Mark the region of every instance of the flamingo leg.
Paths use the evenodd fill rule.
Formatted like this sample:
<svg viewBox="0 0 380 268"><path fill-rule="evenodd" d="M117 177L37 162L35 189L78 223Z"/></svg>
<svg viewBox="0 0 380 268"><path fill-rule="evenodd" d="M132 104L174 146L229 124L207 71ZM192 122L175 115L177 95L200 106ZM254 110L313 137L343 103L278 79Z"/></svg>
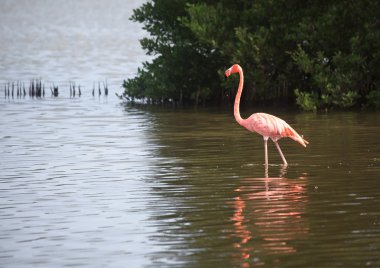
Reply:
<svg viewBox="0 0 380 268"><path fill-rule="evenodd" d="M285 158L279 145L277 141L278 140L273 140L273 142L274 142L276 146L283 161L284 165L284 166L288 166L288 164Z"/></svg>
<svg viewBox="0 0 380 268"><path fill-rule="evenodd" d="M267 145L268 137L264 137L264 141L265 157L265 166L267 170L268 167L268 152Z"/></svg>

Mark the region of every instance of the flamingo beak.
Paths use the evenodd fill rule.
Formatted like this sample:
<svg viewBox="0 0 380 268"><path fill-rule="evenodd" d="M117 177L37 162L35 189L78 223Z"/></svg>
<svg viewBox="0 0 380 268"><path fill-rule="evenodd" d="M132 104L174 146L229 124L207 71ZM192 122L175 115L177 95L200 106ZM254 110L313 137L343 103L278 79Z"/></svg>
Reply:
<svg viewBox="0 0 380 268"><path fill-rule="evenodd" d="M230 68L225 71L225 76L228 77L230 76L232 72L232 68Z"/></svg>

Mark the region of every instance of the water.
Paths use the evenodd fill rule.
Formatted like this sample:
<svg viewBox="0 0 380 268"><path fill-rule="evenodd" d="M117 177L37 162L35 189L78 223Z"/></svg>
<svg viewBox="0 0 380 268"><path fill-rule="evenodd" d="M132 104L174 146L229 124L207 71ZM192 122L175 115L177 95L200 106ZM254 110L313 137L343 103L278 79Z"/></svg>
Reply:
<svg viewBox="0 0 380 268"><path fill-rule="evenodd" d="M263 142L261 138L249 133L235 123L230 114L208 113L195 114L191 113L161 113L157 116L159 123L152 134L160 145L159 156L177 160L173 177L166 174L173 169L173 164L161 164L164 169L157 180L166 186L160 190L174 211L157 217L167 223L171 228L164 225L160 239L172 238L172 242L180 240L182 245L175 244L172 249L171 257L197 267L234 267L238 266L293 267L379 266L380 262L379 252L380 246L380 197L378 192L379 182L379 151L377 137L379 130L379 114L351 113L323 114L297 114L279 113L282 117L302 132L311 144L305 149L291 140L281 140L281 144L290 166L285 169L280 166L281 159L272 143L269 149L269 178L265 178ZM189 253L182 257L183 252Z"/></svg>
<svg viewBox="0 0 380 268"><path fill-rule="evenodd" d="M147 130L144 126L148 120L145 115L137 111L126 112L116 104L97 100L87 101L65 99L32 100L2 104L1 156L1 226L0 267L13 267L34 265L38 267L69 266L83 265L95 267L114 266L120 267L128 263L134 266L137 256L144 254L149 233L154 233L156 228L148 223L148 214L144 210L148 205L146 198L151 191L149 185L144 182L150 175L150 153L145 146ZM137 266L145 263L142 259L137 258Z"/></svg>
<svg viewBox="0 0 380 268"><path fill-rule="evenodd" d="M235 123L230 111L173 111L120 105L116 98L53 98L4 101L1 106L2 128L1 133L0 262L2 267L26 267L32 264L39 267L65 266L118 267L147 267L151 265L165 267L238 267L261 266L265 267L346 266L378 266L380 243L379 149L377 139L380 115L361 113L301 114L280 113L281 117L288 121L310 141L310 145L305 149L291 140L281 140L280 144L290 165L284 169L273 143L269 147L269 178L265 177L262 137L249 133Z"/></svg>
<svg viewBox="0 0 380 268"><path fill-rule="evenodd" d="M6 82L22 81L28 84L29 80L41 78L46 85L54 84L63 87L68 87L69 81L73 81L90 90L96 82L108 80L108 84L118 88L124 79L135 76L137 69L146 60L150 59L140 47L139 40L148 34L141 29L142 25L129 21L133 9L139 7L145 0L109 0L58 0L54 1L44 0L1 0L0 5L0 38L0 85Z"/></svg>
<svg viewBox="0 0 380 268"><path fill-rule="evenodd" d="M285 169L273 143L269 143L269 171L265 174L263 140L258 135L247 132L234 121L232 109L176 110L123 105L113 94L121 91L122 80L134 74L137 65L147 58L139 48L137 39L145 35L140 28L127 20L132 9L140 5L141 1L54 1L54 5L43 0L23 1L1 1L0 33L2 38L0 54L1 83L41 78L47 83L51 80L60 85L60 95L55 98L48 95L43 98L17 97L4 97L4 88L0 87L0 267L261 267L380 267L380 195L379 191L380 151L378 144L380 117L379 113L291 113L283 111L266 111L285 119L311 143L306 149L288 138L279 142L290 166ZM110 95L92 96L91 90L93 82L106 79L110 86ZM82 97L70 97L68 85L70 80L82 84ZM255 111L242 110L243 118ZM58 36L63 42L52 41Z"/></svg>

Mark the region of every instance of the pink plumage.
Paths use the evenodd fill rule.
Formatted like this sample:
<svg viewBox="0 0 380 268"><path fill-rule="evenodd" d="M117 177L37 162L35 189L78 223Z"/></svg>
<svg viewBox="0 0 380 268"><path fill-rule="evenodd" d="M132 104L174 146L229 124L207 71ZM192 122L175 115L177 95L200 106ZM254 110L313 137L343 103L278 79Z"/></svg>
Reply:
<svg viewBox="0 0 380 268"><path fill-rule="evenodd" d="M308 142L301 137L292 127L283 120L275 116L269 114L263 113L256 113L251 115L248 119L246 119L243 125L247 129L252 132L256 132L264 137L268 137L272 139L278 140L282 138L288 137L298 142L305 147Z"/></svg>
<svg viewBox="0 0 380 268"><path fill-rule="evenodd" d="M275 144L285 165L287 165L287 162L284 156L278 143L278 140L282 138L288 137L298 142L305 147L309 143L298 134L292 127L283 120L275 116L265 113L258 113L252 114L249 118L245 119L241 119L239 108L240 102L244 81L244 77L242 69L238 64L234 64L231 68L227 69L225 73L227 77L234 73L239 73L240 77L239 85L237 93L235 98L234 111L234 115L237 122L251 132L255 132L263 136L264 140L265 152L265 161L266 167L268 164L267 141L270 137Z"/></svg>

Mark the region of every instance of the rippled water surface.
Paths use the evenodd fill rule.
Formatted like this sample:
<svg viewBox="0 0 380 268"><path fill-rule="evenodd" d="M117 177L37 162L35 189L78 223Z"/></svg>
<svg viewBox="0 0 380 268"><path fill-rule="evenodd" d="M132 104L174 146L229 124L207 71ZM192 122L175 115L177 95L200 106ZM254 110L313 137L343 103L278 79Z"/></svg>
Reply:
<svg viewBox="0 0 380 268"><path fill-rule="evenodd" d="M0 83L20 81L28 84L30 79L41 79L48 87L52 83L61 87L67 86L69 81L73 81L85 88L92 88L94 82L107 80L110 85L121 86L123 79L132 77L145 60L149 59L140 47L139 39L147 35L141 28L143 26L129 20L133 9L141 6L144 0L50 0L0 0Z"/></svg>
<svg viewBox="0 0 380 268"><path fill-rule="evenodd" d="M32 264L39 267L67 266L116 267L148 267L152 265L164 267L240 267L261 266L268 267L343 266L380 266L380 199L378 134L380 118L378 114L354 113L324 114L278 114L306 136L311 144L305 149L291 140L282 140L281 144L290 165L284 168L273 144L269 145L269 177L265 178L262 137L247 132L235 123L230 111L173 111L120 105L116 97L74 99L59 97L41 99L3 100L0 109L2 124L0 144L1 167L0 226L0 267L28 267Z"/></svg>
<svg viewBox="0 0 380 268"><path fill-rule="evenodd" d="M145 35L140 28L128 20L133 9L143 1L87 1L5 0L0 2L0 75L0 267L330 267L380 267L380 149L378 139L380 131L380 113L295 113L265 110L286 120L311 143L306 149L289 139L279 141L290 166L285 169L273 143L269 143L269 171L265 174L263 141L260 136L247 132L234 121L231 108L227 110L180 110L124 105L113 94L119 91L123 79L133 75L138 65L146 59L139 47L137 39ZM59 97L32 98L28 96L6 96L3 88L8 82L25 81L40 78L47 84L54 81L60 88ZM103 80L109 81L110 95L90 94L94 81ZM82 96L71 97L68 90L69 80L82 84ZM250 112L243 109L243 117L248 116Z"/></svg>

